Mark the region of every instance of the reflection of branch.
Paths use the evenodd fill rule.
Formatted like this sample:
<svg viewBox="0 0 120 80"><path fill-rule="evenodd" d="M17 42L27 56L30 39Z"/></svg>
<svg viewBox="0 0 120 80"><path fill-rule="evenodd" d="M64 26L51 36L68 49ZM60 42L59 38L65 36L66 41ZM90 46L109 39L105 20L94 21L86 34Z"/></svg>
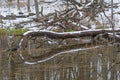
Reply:
<svg viewBox="0 0 120 80"><path fill-rule="evenodd" d="M80 46L79 44L79 48L78 49L74 49L68 50L70 49L65 50L64 48L66 48L62 46L59 48L51 50L50 52L44 55L33 57L29 55L29 57L30 57L32 58L28 59L24 56L21 54L20 53L21 57L22 58L24 59L23 62L24 60L26 64L36 64L44 62L49 60L59 55L67 53L71 53L75 52L88 50L93 49L95 49L103 47L104 46L99 46L101 45L97 46L84 48L80 48L80 47L82 45L82 46L86 44L82 44ZM65 47L67 48L71 47L69 46ZM91 43L91 45L92 45L92 44ZM90 46L90 45L89 44L89 46ZM63 47L63 48L62 49L62 47ZM63 51L63 49L64 49L64 50ZM24 57L25 58L23 58L23 57ZM31 59L31 60L30 61L30 59Z"/></svg>
<svg viewBox="0 0 120 80"><path fill-rule="evenodd" d="M111 65L109 70L107 71L109 71L115 67L115 66L120 64L120 62L115 62L117 63L114 63Z"/></svg>

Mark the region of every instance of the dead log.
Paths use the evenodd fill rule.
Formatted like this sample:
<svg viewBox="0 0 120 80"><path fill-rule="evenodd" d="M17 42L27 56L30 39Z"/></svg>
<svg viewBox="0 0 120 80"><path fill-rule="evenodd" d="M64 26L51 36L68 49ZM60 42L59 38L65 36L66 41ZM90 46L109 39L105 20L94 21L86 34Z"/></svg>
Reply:
<svg viewBox="0 0 120 80"><path fill-rule="evenodd" d="M24 37L34 37L41 36L45 36L52 39L63 39L72 38L76 38L90 36L94 37L95 36L99 34L104 34L113 33L113 31L111 30L87 30L81 31L67 32L63 32L61 33L49 31L41 30L39 31L29 31L24 34ZM120 30L115 30L115 32L120 32Z"/></svg>
<svg viewBox="0 0 120 80"><path fill-rule="evenodd" d="M98 37L99 34L103 34L101 40L103 40L103 38L108 39L103 41L108 41L108 43L110 38L110 40L114 38L112 34L112 36L107 33L113 33L113 31L111 30L87 30L81 31L67 32L60 32L62 33L50 31L41 30L39 31L29 31L23 34L23 38L21 42L19 44L20 47L24 47L24 49L27 45L28 40L33 37L39 37L44 36L51 39L63 39L74 38L87 37L91 36L89 37L93 37L93 41L95 39L99 39L99 35ZM115 37L116 39L116 41L120 41L120 37ZM115 32L120 32L120 30L115 30Z"/></svg>

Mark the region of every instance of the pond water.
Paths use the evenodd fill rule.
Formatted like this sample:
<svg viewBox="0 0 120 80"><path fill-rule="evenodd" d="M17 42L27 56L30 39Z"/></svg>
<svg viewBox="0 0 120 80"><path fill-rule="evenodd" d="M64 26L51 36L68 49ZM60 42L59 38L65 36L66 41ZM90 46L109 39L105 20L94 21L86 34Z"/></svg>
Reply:
<svg viewBox="0 0 120 80"><path fill-rule="evenodd" d="M61 52L57 51L59 55L57 55L38 64L27 64L23 63L26 62L22 60L19 55L18 56L19 51L11 52L13 51L4 51L5 47L6 49L8 48L8 44L6 44L7 40L6 38L2 38L0 41L0 66L0 80L120 80L120 53L116 47L114 46L105 46L99 47L81 48L65 51ZM49 48L45 47L44 47L46 51ZM38 50L37 53L40 53ZM1 43L5 43L4 45Z"/></svg>

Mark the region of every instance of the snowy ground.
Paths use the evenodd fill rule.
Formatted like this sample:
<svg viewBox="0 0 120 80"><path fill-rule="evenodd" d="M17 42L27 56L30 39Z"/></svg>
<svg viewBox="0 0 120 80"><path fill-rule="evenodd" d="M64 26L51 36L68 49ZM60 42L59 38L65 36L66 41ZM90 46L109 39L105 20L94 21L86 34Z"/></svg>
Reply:
<svg viewBox="0 0 120 80"><path fill-rule="evenodd" d="M2 3L0 7L0 15L1 15L5 16L10 14L13 13L16 15L20 15L17 13L21 12L25 13L23 14L26 15L28 14L27 9L26 5L25 7L26 3L25 0L21 0L21 3L22 5L20 6L24 6L19 10L17 10L17 5L14 3L16 3L14 0L14 2L10 4L10 8L7 1L5 0L1 0L0 2ZM57 1L54 3L46 3L42 4L44 3L41 1L39 7L39 8L43 7L43 14L46 15L49 13L55 12L55 10L59 10L60 11L64 9L64 6L62 4L62 0L56 0L58 1L54 0L43 0L44 1L50 2L51 1ZM18 18L15 20L3 20L3 23L0 23L1 27L14 27L14 24L29 20L30 20L34 17L37 17L35 16L31 16L33 17L23 18ZM120 23L120 0L112 0L115 2L113 3L118 3L117 6L119 7L115 8L114 9L114 17L115 29L120 29L120 25L119 27ZM97 18L95 19L101 23L105 23L103 24L110 26L110 21L105 17L103 13L101 13L96 17ZM110 19L111 15L111 9L109 9L105 11L105 13ZM34 4L33 0L31 0L31 5L34 7L31 7L31 12L34 13L35 13ZM24 26L25 28L28 27L33 26L39 23L30 23ZM91 22L91 27L92 29L96 29L96 25L97 26L95 23ZM111 0L105 0L106 2L110 4ZM78 2L80 1L78 0L77 0ZM87 26L82 26L85 27ZM24 2L24 3L24 4L22 3ZM110 28L109 26L108 28Z"/></svg>
<svg viewBox="0 0 120 80"><path fill-rule="evenodd" d="M17 9L17 5L15 4L17 4L14 0L11 4L10 2L10 6L9 3L6 1L0 1L1 2L2 2L1 6L0 7L0 15L4 16L5 18L6 15L10 15L12 13L16 15L20 15L17 13L21 12L25 14L23 15L28 15L27 8L25 4L26 4L25 0L21 0L24 1L24 5L20 5L23 6L20 10ZM44 3L43 5L43 2L40 2L39 9L40 11L42 6L43 8L43 14L46 15L49 13L55 12L55 10L62 10L63 9L63 5L61 8L62 2L61 0L55 1L57 0L43 0L48 2L53 1L51 2L56 1L55 3ZM19 22L27 21L32 20L30 19L37 17L35 16L31 16L33 17L23 18L18 18L15 20L3 20L3 23L0 23L1 26L8 27L14 27L14 24L21 23ZM31 6L32 4L31 11L30 13L35 13L34 3L33 0L31 0ZM27 27L33 26L37 23L30 23L27 25L25 25L25 29Z"/></svg>

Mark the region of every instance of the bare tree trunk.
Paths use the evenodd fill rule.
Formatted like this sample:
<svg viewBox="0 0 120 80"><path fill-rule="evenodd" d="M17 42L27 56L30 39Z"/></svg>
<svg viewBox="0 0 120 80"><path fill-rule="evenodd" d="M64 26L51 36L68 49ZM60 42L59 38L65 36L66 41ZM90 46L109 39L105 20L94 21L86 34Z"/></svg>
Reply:
<svg viewBox="0 0 120 80"><path fill-rule="evenodd" d="M4 16L0 15L0 23L2 23L3 17Z"/></svg>
<svg viewBox="0 0 120 80"><path fill-rule="evenodd" d="M35 5L36 17L39 18L39 10L38 1L36 0L34 0Z"/></svg>
<svg viewBox="0 0 120 80"><path fill-rule="evenodd" d="M27 9L29 13L30 11L30 0L27 0Z"/></svg>
<svg viewBox="0 0 120 80"><path fill-rule="evenodd" d="M115 34L114 29L115 31L114 27L113 14L113 0L111 0L111 22L112 20L111 25L113 31L114 39L115 41Z"/></svg>
<svg viewBox="0 0 120 80"><path fill-rule="evenodd" d="M17 5L19 11L20 9L20 0L17 0Z"/></svg>

